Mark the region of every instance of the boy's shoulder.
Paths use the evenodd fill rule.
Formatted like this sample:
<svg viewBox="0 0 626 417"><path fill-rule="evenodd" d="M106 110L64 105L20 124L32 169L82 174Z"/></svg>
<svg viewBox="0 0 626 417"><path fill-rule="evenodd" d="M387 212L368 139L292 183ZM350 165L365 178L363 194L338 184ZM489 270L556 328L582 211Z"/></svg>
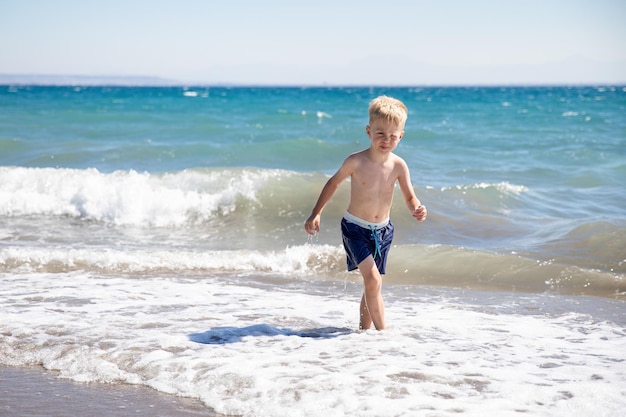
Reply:
<svg viewBox="0 0 626 417"><path fill-rule="evenodd" d="M353 153L348 156L348 159L360 159L365 158L369 150L370 149L364 149Z"/></svg>
<svg viewBox="0 0 626 417"><path fill-rule="evenodd" d="M367 149L359 151L358 151L348 155L344 160L344 164L353 164L358 163L365 160L367 157Z"/></svg>
<svg viewBox="0 0 626 417"><path fill-rule="evenodd" d="M394 159L395 162L403 165L407 165L406 164L405 160L401 157L394 153L391 154L391 155Z"/></svg>

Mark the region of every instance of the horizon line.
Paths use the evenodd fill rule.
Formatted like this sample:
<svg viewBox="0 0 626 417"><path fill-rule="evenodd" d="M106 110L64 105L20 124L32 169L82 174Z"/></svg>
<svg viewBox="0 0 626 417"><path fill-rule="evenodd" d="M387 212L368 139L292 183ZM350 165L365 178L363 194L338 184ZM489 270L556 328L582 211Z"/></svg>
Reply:
<svg viewBox="0 0 626 417"><path fill-rule="evenodd" d="M626 80L617 82L605 81L551 82L502 82L498 83L480 82L462 83L464 82L402 83L395 84L387 83L334 83L330 82L318 83L285 83L247 82L217 82L195 81L191 82L148 76L97 76L81 75L77 76L71 75L26 75L0 74L0 86L83 87L140 87L153 88L157 87L202 88L434 88L457 87L489 87L493 88L512 87L591 87L600 86L621 87L626 86ZM5 77L26 78L32 77L39 78L52 78L48 80L26 79L5 80ZM53 78L63 78L66 80L53 80Z"/></svg>

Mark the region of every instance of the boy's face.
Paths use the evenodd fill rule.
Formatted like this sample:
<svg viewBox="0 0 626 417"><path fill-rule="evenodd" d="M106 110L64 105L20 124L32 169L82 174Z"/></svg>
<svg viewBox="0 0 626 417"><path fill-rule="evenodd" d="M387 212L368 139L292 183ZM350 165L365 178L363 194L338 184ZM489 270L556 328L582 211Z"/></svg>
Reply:
<svg viewBox="0 0 626 417"><path fill-rule="evenodd" d="M370 121L370 125L366 126L366 131L369 138L370 138L372 147L382 152L390 152L394 150L402 138L404 134L403 126L397 124L386 120L375 120Z"/></svg>

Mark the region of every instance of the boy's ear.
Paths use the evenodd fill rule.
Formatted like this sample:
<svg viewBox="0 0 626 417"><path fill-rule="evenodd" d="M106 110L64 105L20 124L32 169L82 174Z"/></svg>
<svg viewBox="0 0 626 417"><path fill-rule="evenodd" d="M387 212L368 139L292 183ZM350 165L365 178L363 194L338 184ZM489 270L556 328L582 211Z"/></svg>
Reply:
<svg viewBox="0 0 626 417"><path fill-rule="evenodd" d="M365 129L366 131L366 133L369 137L371 129L370 125L367 125Z"/></svg>

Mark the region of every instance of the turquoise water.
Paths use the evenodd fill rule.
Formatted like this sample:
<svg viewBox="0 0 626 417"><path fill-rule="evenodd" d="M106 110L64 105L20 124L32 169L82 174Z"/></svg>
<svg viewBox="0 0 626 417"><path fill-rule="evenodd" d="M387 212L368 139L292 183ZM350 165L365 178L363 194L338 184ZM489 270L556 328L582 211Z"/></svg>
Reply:
<svg viewBox="0 0 626 417"><path fill-rule="evenodd" d="M42 365L76 381L142 384L164 392L200 399L211 408L228 415L386 416L415 415L619 415L623 407L626 292L626 87L410 88L147 88L0 86L0 312L0 365ZM382 93L402 99L411 111L398 152L408 163L417 195L430 211L425 223L414 222L397 191L391 215L396 228L383 289L389 331L356 333L362 284L358 273L347 274L338 224L347 206L348 187L345 183L323 213L321 234L309 239L302 227L325 182L348 154L369 146L365 131L368 101Z"/></svg>
<svg viewBox="0 0 626 417"><path fill-rule="evenodd" d="M429 221L418 227L397 203L392 216L399 226L396 244L446 245L450 250L475 249L482 252L521 256L534 261L555 262L614 274L620 283L626 270L626 192L626 87L418 88L214 88L42 87L4 86L0 91L0 194L0 210L5 222L19 222L34 215L69 229L67 239L72 242L83 229L63 224L69 220L95 220L106 235L112 225L133 225L146 234L166 235L180 243L195 239L199 229L226 248L284 247L307 241L300 228L325 181L348 154L368 146L365 130L368 100L383 93L404 100L410 111L406 134L396 152L408 162L416 192L430 210ZM345 208L345 192L340 192L322 225L326 226L318 243L336 244L336 222ZM260 233L249 232L251 221ZM215 247L204 241L198 247Z"/></svg>

